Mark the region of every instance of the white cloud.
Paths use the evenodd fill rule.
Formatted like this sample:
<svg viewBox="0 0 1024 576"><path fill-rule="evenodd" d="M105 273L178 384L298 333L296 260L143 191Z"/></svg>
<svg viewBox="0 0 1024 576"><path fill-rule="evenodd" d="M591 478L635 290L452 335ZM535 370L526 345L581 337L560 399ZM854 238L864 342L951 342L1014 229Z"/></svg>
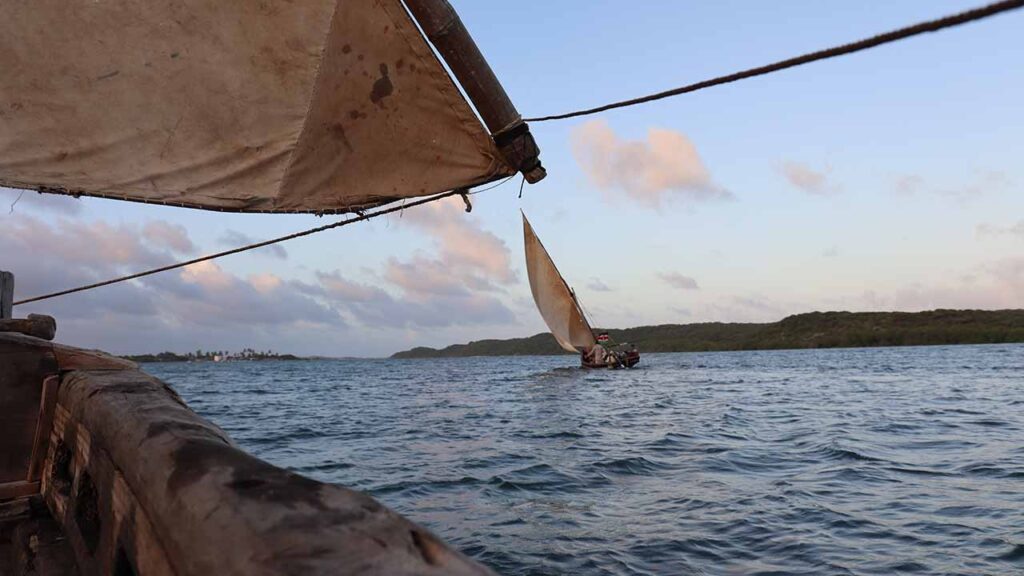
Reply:
<svg viewBox="0 0 1024 576"><path fill-rule="evenodd" d="M799 189L809 194L816 195L824 195L836 192L840 189L836 184L829 182L830 167L820 170L816 170L803 163L788 161L781 166L781 172L788 182Z"/></svg>
<svg viewBox="0 0 1024 576"><path fill-rule="evenodd" d="M146 223L142 229L142 233L146 240L153 244L165 247L175 252L183 254L191 254L196 252L196 247L191 241L185 228L179 224L172 224L165 221L155 220Z"/></svg>
<svg viewBox="0 0 1024 576"><path fill-rule="evenodd" d="M310 326L335 330L345 325L337 312L304 293L299 286L265 274L244 279L220 268L215 262L204 262L181 269L15 308L19 317L32 312L54 315L58 322L58 336L62 342L120 352L154 352L179 345L225 348L259 344L264 348L286 340L289 331L311 333ZM0 253L4 253L4 268L15 272L16 300L107 279L175 261L174 251L193 245L185 232L166 222L156 221L140 226L63 220L45 221L21 214L4 222L4 234L0 236Z"/></svg>
<svg viewBox="0 0 1024 576"><path fill-rule="evenodd" d="M281 288L284 284L283 280L279 277L271 273L261 273L248 276L248 281L251 286L259 292L265 294L272 293Z"/></svg>
<svg viewBox="0 0 1024 576"><path fill-rule="evenodd" d="M730 299L732 304L746 309L778 315L783 313L785 307L767 298L756 296L735 296Z"/></svg>
<svg viewBox="0 0 1024 576"><path fill-rule="evenodd" d="M953 309L1003 309L1024 308L1024 256L994 260L966 270L962 273L948 275L949 280L942 283L930 283L914 282L898 288L888 290L868 289L856 294L827 299L831 307L855 310L902 311L914 312L940 308Z"/></svg>
<svg viewBox="0 0 1024 576"><path fill-rule="evenodd" d="M260 241L236 230L228 229L224 233L217 241L221 244L233 248L249 245ZM272 244L254 250L251 252L284 260L288 258L288 254L285 248L280 244Z"/></svg>
<svg viewBox="0 0 1024 576"><path fill-rule="evenodd" d="M666 273L659 273L658 276L666 283L674 288L682 290L698 290L699 287L695 279L691 277L683 275L677 272L670 272Z"/></svg>
<svg viewBox="0 0 1024 576"><path fill-rule="evenodd" d="M901 175L896 178L894 186L897 194L907 196L915 194L923 186L924 182L923 178L921 176L914 174L908 174L904 175Z"/></svg>
<svg viewBox="0 0 1024 576"><path fill-rule="evenodd" d="M974 170L969 180L958 185L952 185L944 184L938 188L937 193L962 201L968 201L995 191L1005 190L1011 185L1011 181L1007 174L1001 171L993 170Z"/></svg>
<svg viewBox="0 0 1024 576"><path fill-rule="evenodd" d="M1009 236L1024 239L1024 220L1020 220L1014 224L1003 226L989 224L983 223L976 226L976 234L980 237L994 237Z"/></svg>
<svg viewBox="0 0 1024 576"><path fill-rule="evenodd" d="M56 316L60 341L124 353L203 348L234 349L249 346L302 353L344 354L391 351L405 344L421 343L424 334L443 335L469 334L469 327L485 325L498 334L518 324L507 288L518 281L508 246L471 216L467 217L458 201L409 210L400 222L425 236L424 248L408 258L393 258L352 278L339 272L313 271L312 281L289 280L274 271L255 271L244 278L213 260L127 282L16 308L18 315L34 312ZM0 245L4 268L17 273L16 298L39 295L172 263L197 247L182 226L161 220L135 224L38 218L23 213L5 220ZM251 239L228 232L220 240L245 242Z"/></svg>
<svg viewBox="0 0 1024 576"><path fill-rule="evenodd" d="M317 277L327 300L344 312L350 318L371 330L386 328L435 328L462 325L491 325L509 323L515 320L514 314L497 297L473 293L459 286L450 291L425 290L418 284L415 292L402 292L402 297L397 297L382 288L345 278L340 271L318 272Z"/></svg>
<svg viewBox="0 0 1024 576"><path fill-rule="evenodd" d="M932 184L918 174L906 174L897 176L894 182L894 190L896 194L906 196L912 195L922 192L950 198L964 202L976 199L989 193L1007 190L1015 184L1005 172L997 170L975 169L959 181L945 181L939 184Z"/></svg>
<svg viewBox="0 0 1024 576"><path fill-rule="evenodd" d="M598 278L592 278L590 282L587 284L587 288L594 291L599 292L611 292L612 288Z"/></svg>
<svg viewBox="0 0 1024 576"><path fill-rule="evenodd" d="M519 280L511 264L511 253L505 242L489 231L483 229L473 217L467 216L459 199L451 198L404 212L400 222L426 234L436 246L436 254L419 251L407 260L391 258L378 270L364 271L364 275L378 279L375 284L358 281L338 271L316 273L324 296L350 319L374 330L384 328L418 329L478 325L501 325L516 322L516 316L505 303L505 289Z"/></svg>
<svg viewBox="0 0 1024 576"><path fill-rule="evenodd" d="M480 287L496 284L509 285L518 280L517 275L511 265L511 253L505 242L489 231L483 229L473 217L465 213L462 201L458 198L448 198L443 200L411 209L403 214L402 222L428 234L436 242L439 253L439 265L465 283Z"/></svg>
<svg viewBox="0 0 1024 576"><path fill-rule="evenodd" d="M666 198L679 197L692 201L731 199L731 193L715 184L692 142L680 132L658 128L649 128L647 142L622 140L602 119L583 124L574 130L571 137L573 152L581 167L595 185L605 190L617 190L650 207L658 207Z"/></svg>

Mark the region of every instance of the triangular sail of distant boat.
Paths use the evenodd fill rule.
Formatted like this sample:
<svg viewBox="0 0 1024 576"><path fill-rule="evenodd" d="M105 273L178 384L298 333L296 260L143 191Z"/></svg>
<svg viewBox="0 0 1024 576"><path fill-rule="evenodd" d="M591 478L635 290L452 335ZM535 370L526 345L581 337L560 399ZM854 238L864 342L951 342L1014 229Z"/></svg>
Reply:
<svg viewBox="0 0 1024 576"><path fill-rule="evenodd" d="M536 304L549 329L561 347L567 351L577 353L583 350L588 350L596 344L593 332L571 289L561 275L523 213L524 240L528 275L533 296Z"/></svg>

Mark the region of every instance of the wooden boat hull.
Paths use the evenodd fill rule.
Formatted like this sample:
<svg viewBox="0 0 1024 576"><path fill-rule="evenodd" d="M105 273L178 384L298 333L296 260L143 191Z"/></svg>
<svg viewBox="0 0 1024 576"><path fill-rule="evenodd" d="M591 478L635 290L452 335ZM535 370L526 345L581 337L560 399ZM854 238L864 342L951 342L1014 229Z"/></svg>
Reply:
<svg viewBox="0 0 1024 576"><path fill-rule="evenodd" d="M137 574L141 576L203 576L213 574L356 576L448 574L462 576L493 576L493 572L446 546L441 540L362 493L309 479L276 467L240 450L221 429L193 413L168 385L140 371L136 364L94 351L75 349L32 336L0 330L0 481L0 576Z"/></svg>
<svg viewBox="0 0 1024 576"><path fill-rule="evenodd" d="M640 354L635 349L621 354L616 354L617 358L617 362L603 363L597 364L588 362L581 357L581 367L589 369L609 369L632 368L640 362Z"/></svg>

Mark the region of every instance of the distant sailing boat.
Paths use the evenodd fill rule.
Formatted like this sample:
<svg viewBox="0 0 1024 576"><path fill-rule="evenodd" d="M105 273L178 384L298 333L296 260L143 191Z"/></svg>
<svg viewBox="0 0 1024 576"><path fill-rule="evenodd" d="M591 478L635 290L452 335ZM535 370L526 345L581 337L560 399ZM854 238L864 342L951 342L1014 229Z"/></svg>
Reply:
<svg viewBox="0 0 1024 576"><path fill-rule="evenodd" d="M536 305L552 334L561 347L567 351L580 354L583 367L592 368L611 368L632 367L639 362L640 356L636 348L623 344L608 350L607 343L598 341L573 291L561 275L523 213L524 238L526 262L531 289Z"/></svg>

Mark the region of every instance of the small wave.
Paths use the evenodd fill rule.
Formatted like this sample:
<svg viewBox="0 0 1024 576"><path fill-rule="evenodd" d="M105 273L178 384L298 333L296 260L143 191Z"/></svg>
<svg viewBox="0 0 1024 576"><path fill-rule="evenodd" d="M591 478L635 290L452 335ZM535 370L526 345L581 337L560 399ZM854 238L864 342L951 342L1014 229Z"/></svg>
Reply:
<svg viewBox="0 0 1024 576"><path fill-rule="evenodd" d="M826 459L842 461L884 462L887 460L860 453L851 449L843 448L835 445L831 445L822 448L819 452Z"/></svg>
<svg viewBox="0 0 1024 576"><path fill-rule="evenodd" d="M301 426L290 430L285 429L279 437L284 440L303 440L326 437L327 435L323 429L315 429L311 427Z"/></svg>
<svg viewBox="0 0 1024 576"><path fill-rule="evenodd" d="M985 414L985 412L967 409L965 408L952 408L945 411L951 413L967 415L981 415Z"/></svg>
<svg viewBox="0 0 1024 576"><path fill-rule="evenodd" d="M314 465L304 466L295 468L295 471L300 473L319 472L328 472L352 468L354 465L347 462L337 461L339 462L326 462Z"/></svg>
<svg viewBox="0 0 1024 576"><path fill-rule="evenodd" d="M1005 515L1002 511L981 506L967 505L953 505L939 508L933 512L938 516L964 518L997 518Z"/></svg>
<svg viewBox="0 0 1024 576"><path fill-rule="evenodd" d="M548 431L526 432L514 434L514 436L522 438L541 439L572 438L577 439L586 437L586 435L580 432L569 430L563 431Z"/></svg>
<svg viewBox="0 0 1024 576"><path fill-rule="evenodd" d="M990 463L976 463L963 466L957 470L960 474L982 476L994 478L1017 478L1024 477L1024 471L1018 470L1012 470Z"/></svg>
<svg viewBox="0 0 1024 576"><path fill-rule="evenodd" d="M778 438L772 438L767 441L786 444L793 443L798 446L802 443L796 442L804 438L818 436L818 431L807 429L802 430L799 430L788 433Z"/></svg>
<svg viewBox="0 0 1024 576"><path fill-rule="evenodd" d="M669 432L659 439L651 441L647 445L656 451L663 451L680 448L686 445L688 441L694 438L692 435Z"/></svg>
<svg viewBox="0 0 1024 576"><path fill-rule="evenodd" d="M649 475L668 467L664 464L658 463L643 457L637 456L596 462L591 465L600 470L618 474L633 475Z"/></svg>
<svg viewBox="0 0 1024 576"><path fill-rule="evenodd" d="M924 440L914 440L897 444L898 448L909 450L932 450L936 449L955 450L961 450L973 448L979 445L974 442L958 439L954 439L942 438L944 439Z"/></svg>
<svg viewBox="0 0 1024 576"><path fill-rule="evenodd" d="M875 484L899 484L900 480L893 478L884 470L876 468L841 466L818 471L817 476L819 481L826 486L833 486L845 492L849 491L850 486L861 484L865 486Z"/></svg>
<svg viewBox="0 0 1024 576"><path fill-rule="evenodd" d="M726 555L725 550L731 548L727 541L710 538L691 538L674 544L674 551L678 554L684 554L708 562L718 563L723 562Z"/></svg>
<svg viewBox="0 0 1024 576"><path fill-rule="evenodd" d="M256 436L248 437L240 436L240 439L244 439L246 443L256 446L262 446L260 447L271 445L284 444L287 440L277 435L272 435L270 436Z"/></svg>
<svg viewBox="0 0 1024 576"><path fill-rule="evenodd" d="M718 454L727 452L731 449L723 446L713 445L703 445L695 447L694 451L697 452L707 454Z"/></svg>
<svg viewBox="0 0 1024 576"><path fill-rule="evenodd" d="M946 472L931 470L918 468L900 467L893 466L895 467L887 467L886 470L900 473L924 476L952 476L953 474Z"/></svg>
<svg viewBox="0 0 1024 576"><path fill-rule="evenodd" d="M982 419L982 420L969 421L968 423L971 424L988 427L1005 427L1010 425L1009 423L1001 420Z"/></svg>
<svg viewBox="0 0 1024 576"><path fill-rule="evenodd" d="M712 557L718 557L712 550L729 547L727 543L713 540L687 541L672 539L657 538L632 546L629 550L631 556L642 560L639 566L631 563L621 562L621 569L611 573L622 574L672 574L678 576L693 576L705 574L700 569L692 564L692 560L687 560L687 553L692 549L699 549L705 554ZM601 573L610 573L606 570Z"/></svg>
<svg viewBox="0 0 1024 576"><path fill-rule="evenodd" d="M913 573L930 572L932 568L922 563L914 561L904 561L890 565L885 568L889 573L897 574L895 573Z"/></svg>
<svg viewBox="0 0 1024 576"><path fill-rule="evenodd" d="M502 490L515 490L539 492L556 491L570 491L584 488L588 488L604 484L607 480L602 476L585 479L560 471L547 464L535 464L530 466L512 471L501 475L497 475L487 480L487 484Z"/></svg>
<svg viewBox="0 0 1024 576"><path fill-rule="evenodd" d="M879 432L891 432L895 433L910 432L922 429L923 426L915 423L905 422L891 422L885 424L872 427L873 430Z"/></svg>
<svg viewBox="0 0 1024 576"><path fill-rule="evenodd" d="M1008 551L998 557L1001 560L1011 561L1015 562L1024 561L1024 544L1016 544Z"/></svg>
<svg viewBox="0 0 1024 576"><path fill-rule="evenodd" d="M383 495L399 493L407 493L413 495L425 495L438 490L446 488L482 484L483 483L480 479L469 476L465 476L458 479L436 480L416 480L402 481L377 487L370 490L371 493L378 496Z"/></svg>

